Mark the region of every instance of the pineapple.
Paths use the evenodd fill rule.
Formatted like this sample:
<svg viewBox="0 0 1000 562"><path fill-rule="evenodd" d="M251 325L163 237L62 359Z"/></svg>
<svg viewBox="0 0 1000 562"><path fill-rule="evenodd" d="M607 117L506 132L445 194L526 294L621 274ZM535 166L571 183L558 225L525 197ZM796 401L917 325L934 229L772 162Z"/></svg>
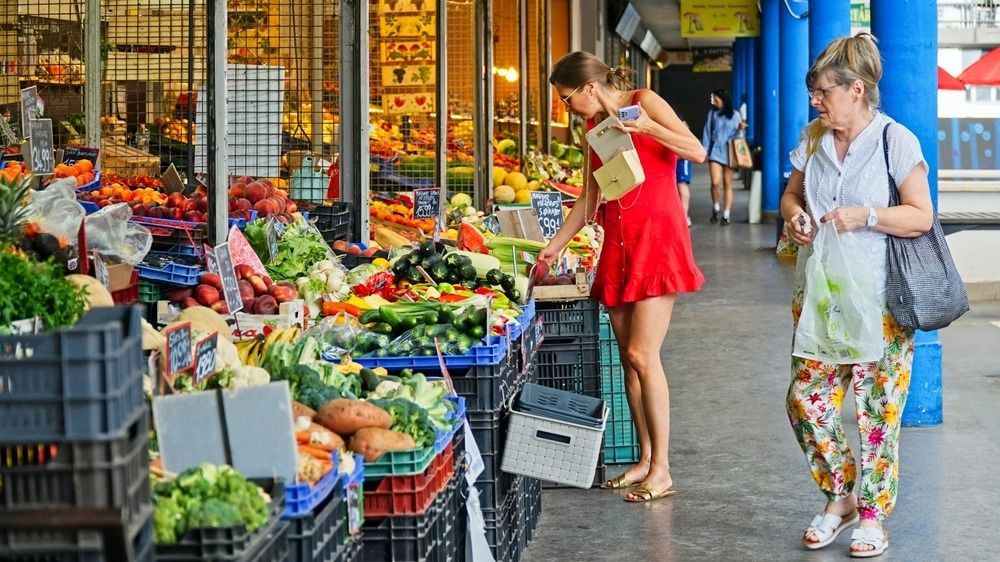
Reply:
<svg viewBox="0 0 1000 562"><path fill-rule="evenodd" d="M0 173L0 244L15 244L21 236L23 228L27 222L29 210L27 206L27 199L30 193L31 179L30 175Z"/></svg>

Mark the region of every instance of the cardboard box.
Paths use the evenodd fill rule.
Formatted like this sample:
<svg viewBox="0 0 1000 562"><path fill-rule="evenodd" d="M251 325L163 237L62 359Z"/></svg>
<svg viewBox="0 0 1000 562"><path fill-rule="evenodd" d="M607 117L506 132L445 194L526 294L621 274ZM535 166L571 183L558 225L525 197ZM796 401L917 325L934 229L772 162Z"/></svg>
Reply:
<svg viewBox="0 0 1000 562"><path fill-rule="evenodd" d="M129 264L107 265L110 289L113 292L127 289L131 284L134 267Z"/></svg>

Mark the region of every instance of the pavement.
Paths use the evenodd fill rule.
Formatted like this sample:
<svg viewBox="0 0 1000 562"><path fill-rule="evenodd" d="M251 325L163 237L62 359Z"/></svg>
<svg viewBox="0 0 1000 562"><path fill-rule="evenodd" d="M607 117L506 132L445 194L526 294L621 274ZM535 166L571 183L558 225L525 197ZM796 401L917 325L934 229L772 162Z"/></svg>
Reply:
<svg viewBox="0 0 1000 562"><path fill-rule="evenodd" d="M692 235L696 258L708 281L702 291L679 298L662 354L671 392L671 463L677 496L648 504L626 504L621 493L599 490L546 490L543 494L543 514L534 540L524 554L524 562L751 560L756 561L823 561L848 559L849 533L845 532L827 549L811 552L801 548L800 538L811 517L822 510L826 499L815 486L785 415L784 398L790 378L789 361L792 328L789 306L793 268L780 264L773 256L775 225L747 225L747 192L737 187L732 226L709 225L710 208L706 167L697 165L692 190ZM1000 458L1000 301L974 302L971 312L938 334L943 346L944 422L938 426L905 428L901 440L900 490L896 509L886 522L891 545L880 561L1000 560L1000 479L996 471ZM848 433L858 442L852 402L846 399L843 412ZM623 467L608 467L609 477L619 474Z"/></svg>

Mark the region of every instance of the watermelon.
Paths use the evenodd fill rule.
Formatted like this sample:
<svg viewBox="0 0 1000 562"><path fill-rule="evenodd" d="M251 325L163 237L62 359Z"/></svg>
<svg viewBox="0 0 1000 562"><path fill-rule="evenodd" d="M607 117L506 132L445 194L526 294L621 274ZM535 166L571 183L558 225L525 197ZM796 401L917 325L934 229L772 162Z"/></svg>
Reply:
<svg viewBox="0 0 1000 562"><path fill-rule="evenodd" d="M463 222L460 227L458 239L458 248L462 250L479 253L488 254L489 250L486 245L486 239L482 232L472 225Z"/></svg>
<svg viewBox="0 0 1000 562"><path fill-rule="evenodd" d="M546 185L568 197L575 199L579 198L582 194L582 186L577 186L563 183L551 180L545 180L542 182Z"/></svg>

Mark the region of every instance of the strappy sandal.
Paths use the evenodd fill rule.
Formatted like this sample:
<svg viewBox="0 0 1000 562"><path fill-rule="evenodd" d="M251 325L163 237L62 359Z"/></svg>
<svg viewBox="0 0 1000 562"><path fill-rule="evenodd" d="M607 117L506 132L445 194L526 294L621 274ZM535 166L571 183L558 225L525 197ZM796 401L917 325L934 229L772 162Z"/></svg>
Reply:
<svg viewBox="0 0 1000 562"><path fill-rule="evenodd" d="M849 555L853 558L867 558L876 557L882 555L889 546L888 534L884 529L876 527L860 527L853 531L851 537L852 541L851 546L868 545L874 548L870 550L857 551L853 549L849 550Z"/></svg>
<svg viewBox="0 0 1000 562"><path fill-rule="evenodd" d="M625 474L623 474L615 478L607 480L601 487L601 489L609 490L613 490L629 488L635 486L639 482L633 482L626 479Z"/></svg>
<svg viewBox="0 0 1000 562"><path fill-rule="evenodd" d="M639 498L637 499L631 499L626 495L624 501L632 503L646 503L674 495L678 492L671 487L660 492L653 492L649 487L644 484L641 484L629 493Z"/></svg>
<svg viewBox="0 0 1000 562"><path fill-rule="evenodd" d="M810 550L814 550L826 547L834 541L843 530L859 522L859 514L855 510L849 519L830 513L823 513L815 516L806 530L803 536L802 541L804 547ZM806 540L805 535L810 533L817 537L818 541L810 541Z"/></svg>

